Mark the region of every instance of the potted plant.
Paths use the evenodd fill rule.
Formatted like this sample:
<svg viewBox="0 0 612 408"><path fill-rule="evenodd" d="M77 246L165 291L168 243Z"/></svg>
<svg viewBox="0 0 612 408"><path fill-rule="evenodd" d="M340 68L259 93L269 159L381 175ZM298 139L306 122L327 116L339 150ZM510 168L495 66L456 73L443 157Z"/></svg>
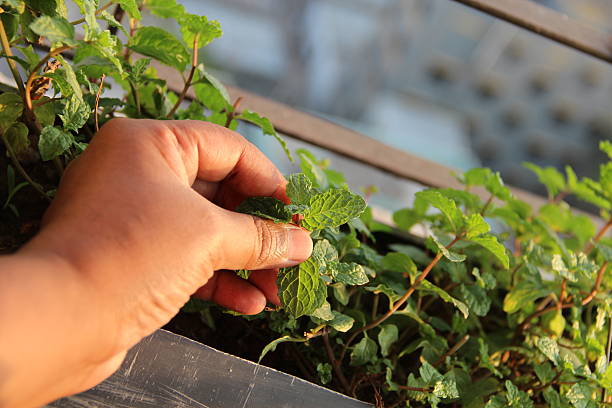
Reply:
<svg viewBox="0 0 612 408"><path fill-rule="evenodd" d="M301 265L280 271L278 283L282 307L253 316L237 316L207 303L190 301L168 327L215 346L214 329L219 325L237 341L223 345L232 351L271 364L382 407L412 406L519 407L594 407L612 404L612 367L609 359L612 340L611 266L612 240L606 235L612 225L612 161L602 165L599 180L579 179L569 167L563 175L554 169L530 166L549 191L549 203L536 210L512 195L498 173L480 167L458 176L465 189L429 189L416 194L413 206L394 213L395 230L376 222L364 199L348 191L343 177L303 149L297 151L302 173L287 176L290 206L265 196L246 200L237 210L274 220L297 223L310 231L315 244L312 257ZM0 250L10 253L36 231L36 225L66 164L80 153L99 126L114 116L207 120L234 129L239 121L253 123L280 140L269 121L232 103L223 87L198 60L199 49L222 34L217 23L187 12L173 0L112 0L100 6L95 0L76 1L84 18L69 22L63 1L28 2L13 0L2 2L0 40L18 89L0 94L1 154L0 195L3 199ZM186 74L182 92L172 93L151 65L153 59ZM157 27L142 27L139 22L142 7L159 17L175 19L181 27L181 39ZM569 193L598 207L603 221L597 228L589 217L574 214L563 200ZM426 225L427 237L402 236L416 224ZM123 99L103 96L111 81L125 93ZM603 141L600 148L612 158L612 144ZM475 187L488 192L486 201L472 192ZM41 37L51 46L40 54ZM116 34L119 30L128 38L124 45ZM76 34L75 26L83 25L83 37ZM127 29L121 23L124 16L130 20ZM236 271L246 279L250 271ZM191 88L196 98L186 100Z"/></svg>

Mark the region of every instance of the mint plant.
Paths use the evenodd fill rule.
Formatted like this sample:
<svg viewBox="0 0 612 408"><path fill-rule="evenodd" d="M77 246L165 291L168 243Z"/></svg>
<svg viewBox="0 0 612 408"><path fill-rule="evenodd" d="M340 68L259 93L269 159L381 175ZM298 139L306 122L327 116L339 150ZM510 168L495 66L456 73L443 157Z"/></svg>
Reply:
<svg viewBox="0 0 612 408"><path fill-rule="evenodd" d="M212 122L233 129L242 121L261 128L264 134L274 136L285 146L268 119L248 110L239 110L240 98L232 103L225 88L207 69L200 55L203 48L222 35L219 22L186 12L175 0L74 0L74 4L81 11L82 17L69 22L65 0L2 0L0 4L0 43L3 57L10 69L17 88L3 87L0 96L0 194L3 205L0 214L0 253L14 251L34 233L42 213L52 198L59 179L65 166L83 151L98 128L115 116L161 119L194 119ZM180 72L184 79L183 88L177 92L170 91L165 80L157 76L156 64L163 64ZM157 18L176 21L180 29L179 37L156 26L142 26L142 12L147 12ZM119 88L120 97L106 97L109 88ZM193 90L195 98L187 100L188 90Z"/></svg>
<svg viewBox="0 0 612 408"><path fill-rule="evenodd" d="M392 229L375 222L363 199L349 192L340 177L306 151L298 151L303 173L288 176L287 192L292 204L261 197L247 199L238 210L279 222L292 222L310 230L315 245L311 258L299 266L281 270L277 280L282 307L248 319L268 321L265 326L278 335L261 352L260 361L285 343L307 345L299 351L312 367L303 364L302 373L306 378L331 386L350 395L374 402L377 406L554 407L575 408L609 406L612 402L612 365L609 358L612 345L612 315L610 263L612 259L612 239L606 235L612 226L612 160L602 165L599 180L578 179L568 166L564 175L554 169L526 164L549 190L549 203L537 210L512 195L499 174L484 168L472 169L457 177L466 187L462 190L431 188L416 194L413 206L396 212L393 216L398 230L408 230L417 223L426 226L430 234L418 245L403 242L399 237L386 246L376 242L376 235ZM600 207L602 223L597 229L591 219L584 215L574 215L563 199L571 194ZM470 191L477 186L490 194L486 202ZM612 144L602 141L600 148L612 158ZM210 306L199 304L200 312Z"/></svg>

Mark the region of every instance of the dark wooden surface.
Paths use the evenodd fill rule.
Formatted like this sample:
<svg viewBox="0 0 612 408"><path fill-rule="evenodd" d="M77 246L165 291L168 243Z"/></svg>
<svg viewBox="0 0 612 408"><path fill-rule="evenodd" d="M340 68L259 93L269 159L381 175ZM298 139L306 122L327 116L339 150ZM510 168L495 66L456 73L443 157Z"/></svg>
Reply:
<svg viewBox="0 0 612 408"><path fill-rule="evenodd" d="M497 18L504 20L543 36L605 61L612 62L612 36L589 27L576 20L556 11L529 0L452 0L479 10Z"/></svg>
<svg viewBox="0 0 612 408"><path fill-rule="evenodd" d="M216 408L374 408L371 404L364 403L295 377L219 351L181 336L159 329L130 350L120 369L103 383L86 392L56 401L46 407L63 408Z"/></svg>

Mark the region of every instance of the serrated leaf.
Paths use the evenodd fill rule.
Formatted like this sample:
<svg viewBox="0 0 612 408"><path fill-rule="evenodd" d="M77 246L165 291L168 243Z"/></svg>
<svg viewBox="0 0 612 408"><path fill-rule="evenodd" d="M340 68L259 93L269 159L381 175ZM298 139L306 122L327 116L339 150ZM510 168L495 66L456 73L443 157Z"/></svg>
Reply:
<svg viewBox="0 0 612 408"><path fill-rule="evenodd" d="M81 44L77 49L74 57L73 62L78 64L90 57L97 57L110 63L114 69L114 72L117 72L121 75L123 75L123 66L117 55L117 49L119 45L117 37L110 34L110 31L106 30L97 34L89 42Z"/></svg>
<svg viewBox="0 0 612 408"><path fill-rule="evenodd" d="M53 17L44 15L37 18L30 24L29 28L35 33L40 36L46 37L52 44L61 43L69 45L73 45L76 43L74 39L75 33L74 26L69 21L62 17L58 16Z"/></svg>
<svg viewBox="0 0 612 408"><path fill-rule="evenodd" d="M34 105L34 113L38 121L42 127L50 126L54 124L55 118L55 102L50 100L50 98L44 96L40 99L39 104Z"/></svg>
<svg viewBox="0 0 612 408"><path fill-rule="evenodd" d="M371 339L366 336L364 336L361 341L354 346L351 354L351 358L350 365L354 366L358 366L367 364L375 361L377 357L378 347L375 341Z"/></svg>
<svg viewBox="0 0 612 408"><path fill-rule="evenodd" d="M29 131L28 127L21 122L16 122L9 126L4 133L4 137L5 141L9 144L13 152L18 159L27 156L30 150L30 142L28 137Z"/></svg>
<svg viewBox="0 0 612 408"><path fill-rule="evenodd" d="M424 215L412 209L406 208L394 212L392 215L392 218L395 224L398 228L406 230L410 230L414 225L422 221L424 217Z"/></svg>
<svg viewBox="0 0 612 408"><path fill-rule="evenodd" d="M130 18L137 20L141 20L142 17L137 4L136 0L112 0L115 2L119 4L124 11L128 14Z"/></svg>
<svg viewBox="0 0 612 408"><path fill-rule="evenodd" d="M286 193L292 204L299 205L304 204L308 205L311 198L319 192L314 189L311 181L305 174L301 173L296 174L292 174L287 177Z"/></svg>
<svg viewBox="0 0 612 408"><path fill-rule="evenodd" d="M397 326L392 324L381 325L381 329L378 335L378 342L380 346L381 353L383 357L386 357L389 353L391 346L398 340L399 336L399 332Z"/></svg>
<svg viewBox="0 0 612 408"><path fill-rule="evenodd" d="M236 209L237 212L253 215L258 217L272 220L276 222L287 222L291 221L291 214L286 210L283 202L271 197L249 197L239 205Z"/></svg>
<svg viewBox="0 0 612 408"><path fill-rule="evenodd" d="M354 263L335 262L331 262L327 264L327 269L331 275L334 281L346 284L347 285L362 285L368 283L369 280L362 265Z"/></svg>
<svg viewBox="0 0 612 408"><path fill-rule="evenodd" d="M334 319L334 314L332 313L331 306L328 301L324 301L322 305L311 313L310 316L311 316L326 322L330 321Z"/></svg>
<svg viewBox="0 0 612 408"><path fill-rule="evenodd" d="M593 397L593 390L584 382L576 382L570 389L565 395L565 396L571 403L575 408L597 408L598 404L594 402Z"/></svg>
<svg viewBox="0 0 612 408"><path fill-rule="evenodd" d="M91 114L91 110L88 104L81 98L76 95L71 96L66 98L64 106L59 116L63 124L64 130L69 131L71 130L77 132L87 121Z"/></svg>
<svg viewBox="0 0 612 408"><path fill-rule="evenodd" d="M429 237L447 259L452 262L461 262L465 261L466 257L466 255L460 254L453 252L448 249L433 235L429 236Z"/></svg>
<svg viewBox="0 0 612 408"><path fill-rule="evenodd" d="M553 198L559 193L566 189L566 183L563 174L559 172L555 167L549 167L543 168L534 164L530 163L522 163L525 167L533 171L537 176L539 180L547 189L549 198Z"/></svg>
<svg viewBox="0 0 612 408"><path fill-rule="evenodd" d="M185 9L182 4L178 4L176 0L146 0L145 3L146 8L153 14L159 17L164 18L172 18L177 20L181 18L185 13Z"/></svg>
<svg viewBox="0 0 612 408"><path fill-rule="evenodd" d="M18 95L10 92L7 92L0 95L0 131L3 132L13 123L19 118L21 117L24 107L22 98Z"/></svg>
<svg viewBox="0 0 612 408"><path fill-rule="evenodd" d="M300 158L300 166L303 173L308 177L315 187L325 190L329 187L329 182L326 174L323 169L319 166L318 162L314 156L311 152L305 149L297 149L296 153Z"/></svg>
<svg viewBox="0 0 612 408"><path fill-rule="evenodd" d="M519 390L510 380L506 380L505 384L506 388L506 398L508 403L507 406L514 408L533 408L533 401L529 398L528 394L524 392Z"/></svg>
<svg viewBox="0 0 612 408"><path fill-rule="evenodd" d="M316 368L318 376L319 376L319 380L321 384L325 384L329 383L332 379L332 368L331 364L327 363L318 363Z"/></svg>
<svg viewBox="0 0 612 408"><path fill-rule="evenodd" d="M325 239L321 239L316 241L313 248L312 254L311 256L317 258L325 263L329 262L338 261L338 252L335 247L331 245L329 241Z"/></svg>
<svg viewBox="0 0 612 408"><path fill-rule="evenodd" d="M219 22L215 20L208 20L208 17L193 14L185 13L178 20L184 42L191 47L193 46L195 37L198 36L198 48L201 48L207 45L215 39L221 37L222 31Z"/></svg>
<svg viewBox="0 0 612 408"><path fill-rule="evenodd" d="M491 304L491 298L488 296L486 291L482 287L475 285L460 285L459 289L461 294L462 298L468 307L475 315L480 316L486 316L490 308Z"/></svg>
<svg viewBox="0 0 612 408"><path fill-rule="evenodd" d="M434 384L434 388L432 392L436 397L441 398L446 398L450 399L459 398L460 396L459 392L457 388L457 384L455 380L451 378L445 376Z"/></svg>
<svg viewBox="0 0 612 408"><path fill-rule="evenodd" d="M421 377L425 383L433 385L433 383L442 379L443 377L431 364L426 361L424 361L419 369L419 373Z"/></svg>
<svg viewBox="0 0 612 408"><path fill-rule="evenodd" d="M322 305L326 297L326 287L320 276L319 265L311 258L298 266L282 269L278 277L279 296L282 304L287 312L296 318L301 316L310 314Z"/></svg>
<svg viewBox="0 0 612 408"><path fill-rule="evenodd" d="M203 65L199 65L197 72L197 80L192 83L197 99L210 109L213 111L220 111L229 107L231 103L229 94L222 82L209 72L205 70Z"/></svg>
<svg viewBox="0 0 612 408"><path fill-rule="evenodd" d="M331 321L327 322L327 324L336 330L340 332L346 332L352 328L355 320L351 317L341 313L332 310L334 317Z"/></svg>
<svg viewBox="0 0 612 408"><path fill-rule="evenodd" d="M417 268L415 264L411 258L404 253L396 252L389 252L383 257L381 262L382 266L385 270L391 271L403 274L406 274L411 277L411 282L416 276L417 272Z"/></svg>
<svg viewBox="0 0 612 408"><path fill-rule="evenodd" d="M536 344L537 348L552 362L557 366L562 363L560 355L559 347L556 341L549 337L541 337L537 339Z"/></svg>
<svg viewBox="0 0 612 408"><path fill-rule="evenodd" d="M518 283L506 296L503 303L503 308L504 312L511 314L515 313L524 307L528 306L537 299L546 296L550 293L550 290L544 287L541 283L529 280L525 280Z"/></svg>
<svg viewBox="0 0 612 408"><path fill-rule="evenodd" d="M129 41L128 47L134 51L157 60L182 72L190 60L189 53L184 44L170 33L158 27L147 26L137 30L135 35Z"/></svg>
<svg viewBox="0 0 612 408"><path fill-rule="evenodd" d="M466 238L469 239L474 238L486 233L491 229L489 225L480 214L471 214L466 221L466 228L465 230L466 234Z"/></svg>
<svg viewBox="0 0 612 408"><path fill-rule="evenodd" d="M282 343L287 342L304 342L306 339L293 337L286 335L274 340L266 345L260 354L258 361L259 364L267 353L275 351L277 346Z"/></svg>
<svg viewBox="0 0 612 408"><path fill-rule="evenodd" d="M445 217L454 232L458 233L463 228L464 222L464 217L460 210L456 206L455 202L446 197L439 192L434 190L426 190L415 193L416 198L426 201L432 206L438 209Z"/></svg>
<svg viewBox="0 0 612 408"><path fill-rule="evenodd" d="M449 294L445 291L427 280L423 280L417 288L417 290L427 291L435 294L439 296L443 300L448 303L453 304L463 315L466 319L469 315L469 310L466 304L454 298Z"/></svg>
<svg viewBox="0 0 612 408"><path fill-rule="evenodd" d="M487 234L487 235L476 237L470 238L469 241L483 247L493 254L497 259L502 264L504 268L509 269L509 257L504 246L498 241L496 237Z"/></svg>
<svg viewBox="0 0 612 408"><path fill-rule="evenodd" d="M309 201L310 208L304 212L301 226L311 231L323 229L329 227L336 227L346 223L351 219L359 216L366 209L366 203L361 197L343 189L331 189L323 193L320 193L312 197Z"/></svg>
<svg viewBox="0 0 612 408"><path fill-rule="evenodd" d="M248 280L252 271L245 269L240 269L242 270L237 270L236 273L239 277L243 279Z"/></svg>
<svg viewBox="0 0 612 408"><path fill-rule="evenodd" d="M74 137L70 134L52 126L46 126L42 131L39 140L38 147L43 161L47 161L59 156L65 152L70 147L74 141Z"/></svg>
<svg viewBox="0 0 612 408"><path fill-rule="evenodd" d="M277 133L269 119L265 118L254 112L245 109L242 113L236 116L236 119L245 121L260 127L265 135L269 135L274 137L278 141L282 148L285 153L291 162L295 161L294 160L290 151L287 146L285 140Z"/></svg>
<svg viewBox="0 0 612 408"><path fill-rule="evenodd" d="M603 140L605 141L600 141L599 146L599 148L600 150L608 155L611 160L612 158L612 143L609 141Z"/></svg>

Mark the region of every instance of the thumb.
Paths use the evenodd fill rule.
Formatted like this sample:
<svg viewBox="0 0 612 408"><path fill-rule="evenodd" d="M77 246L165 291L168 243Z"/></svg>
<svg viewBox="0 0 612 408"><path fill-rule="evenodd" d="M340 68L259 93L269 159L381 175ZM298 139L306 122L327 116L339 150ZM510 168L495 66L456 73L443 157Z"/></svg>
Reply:
<svg viewBox="0 0 612 408"><path fill-rule="evenodd" d="M220 227L216 232L218 240L216 269L248 269L252 270L282 268L292 266L303 262L311 255L313 244L308 231L294 225L278 223L253 216L237 213L222 209Z"/></svg>

